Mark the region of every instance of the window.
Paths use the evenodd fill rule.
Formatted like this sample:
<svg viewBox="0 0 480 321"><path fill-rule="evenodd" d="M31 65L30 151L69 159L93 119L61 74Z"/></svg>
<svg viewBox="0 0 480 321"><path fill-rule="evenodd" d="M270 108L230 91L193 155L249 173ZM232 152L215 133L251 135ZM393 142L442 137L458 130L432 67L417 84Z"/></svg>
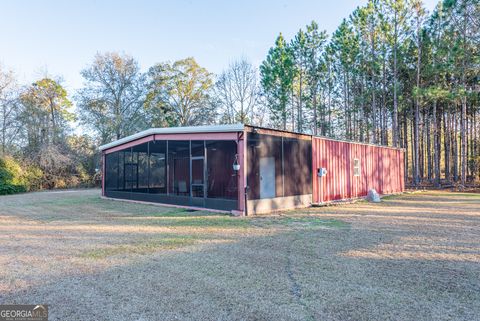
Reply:
<svg viewBox="0 0 480 321"><path fill-rule="evenodd" d="M353 166L353 175L356 176L360 176L360 163L359 159L354 159Z"/></svg>

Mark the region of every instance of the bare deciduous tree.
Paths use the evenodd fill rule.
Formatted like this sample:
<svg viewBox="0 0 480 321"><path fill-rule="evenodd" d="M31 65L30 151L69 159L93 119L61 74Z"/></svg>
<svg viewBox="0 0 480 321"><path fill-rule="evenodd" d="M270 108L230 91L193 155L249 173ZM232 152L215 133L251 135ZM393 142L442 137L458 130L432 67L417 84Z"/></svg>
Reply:
<svg viewBox="0 0 480 321"><path fill-rule="evenodd" d="M217 96L220 102L221 110L221 122L228 123L255 123L258 117L256 108L259 100L259 90L257 78L257 71L250 62L243 58L230 64L227 70L221 73L216 84L216 90Z"/></svg>
<svg viewBox="0 0 480 321"><path fill-rule="evenodd" d="M6 154L8 148L18 141L17 140L21 127L22 127L19 121L20 105L18 102L18 92L19 88L14 75L12 71L3 70L2 66L0 66L0 111L1 149L2 155Z"/></svg>

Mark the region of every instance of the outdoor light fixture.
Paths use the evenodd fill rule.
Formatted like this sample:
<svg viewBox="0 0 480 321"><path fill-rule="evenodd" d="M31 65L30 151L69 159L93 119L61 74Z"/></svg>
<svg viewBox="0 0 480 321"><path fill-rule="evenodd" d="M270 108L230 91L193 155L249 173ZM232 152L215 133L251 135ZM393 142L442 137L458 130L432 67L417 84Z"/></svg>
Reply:
<svg viewBox="0 0 480 321"><path fill-rule="evenodd" d="M240 170L240 164L238 162L238 154L235 154L235 159L233 165L233 170L236 171Z"/></svg>

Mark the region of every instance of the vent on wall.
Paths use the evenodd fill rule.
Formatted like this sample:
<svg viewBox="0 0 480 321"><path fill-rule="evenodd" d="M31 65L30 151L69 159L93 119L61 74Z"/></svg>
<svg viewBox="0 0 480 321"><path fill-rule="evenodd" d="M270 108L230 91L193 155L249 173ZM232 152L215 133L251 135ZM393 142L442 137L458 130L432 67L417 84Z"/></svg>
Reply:
<svg viewBox="0 0 480 321"><path fill-rule="evenodd" d="M356 176L360 176L360 163L359 159L354 159L353 166L353 175Z"/></svg>

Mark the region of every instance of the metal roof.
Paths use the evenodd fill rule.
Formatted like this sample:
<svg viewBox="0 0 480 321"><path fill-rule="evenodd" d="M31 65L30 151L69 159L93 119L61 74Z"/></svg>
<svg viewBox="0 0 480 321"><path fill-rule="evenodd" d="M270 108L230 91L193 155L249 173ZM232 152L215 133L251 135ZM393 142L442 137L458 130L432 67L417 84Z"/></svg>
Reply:
<svg viewBox="0 0 480 321"><path fill-rule="evenodd" d="M244 130L244 124L228 124L226 125L217 125L195 126L176 127L160 128L151 128L129 136L120 139L104 145L100 146L99 148L101 151L107 149L130 142L144 137L156 134L173 134L196 133L204 133L227 132L240 132Z"/></svg>
<svg viewBox="0 0 480 321"><path fill-rule="evenodd" d="M225 124L223 125L214 125L192 126L178 127L156 128L151 128L106 144L99 147L100 151L114 147L148 136L156 134L181 134L227 132L239 132L244 131L246 127L262 129L280 132L281 133L290 133L298 135L303 135L326 140L343 142L356 144L395 149L406 150L403 148L367 143L350 140L346 140L331 138L323 136L310 134L293 132L289 131L263 127L240 124Z"/></svg>

